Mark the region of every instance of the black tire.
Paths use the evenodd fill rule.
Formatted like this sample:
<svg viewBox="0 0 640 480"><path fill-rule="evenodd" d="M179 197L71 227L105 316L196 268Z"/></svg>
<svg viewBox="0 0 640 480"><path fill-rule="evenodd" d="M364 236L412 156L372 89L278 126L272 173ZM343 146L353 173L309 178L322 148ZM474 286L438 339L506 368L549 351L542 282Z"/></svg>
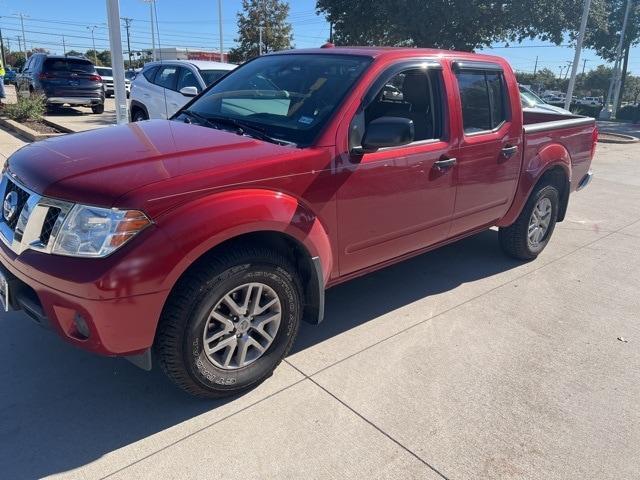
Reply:
<svg viewBox="0 0 640 480"><path fill-rule="evenodd" d="M148 119L147 115L145 114L144 110L143 110L139 108L135 108L132 113L132 121L135 122L143 121Z"/></svg>
<svg viewBox="0 0 640 480"><path fill-rule="evenodd" d="M163 371L176 385L192 395L205 398L218 398L244 392L256 386L270 376L274 370L287 354L296 338L302 313L301 288L293 267L285 257L278 253L267 249L255 247L239 247L227 253L208 258L195 267L182 278L171 294L161 316L154 344L154 352ZM251 282L261 282L274 290L282 306L280 324L272 342L263 354L250 364L231 370L218 367L212 362L204 351L202 338L210 313L216 304L228 293L239 286Z"/></svg>
<svg viewBox="0 0 640 480"><path fill-rule="evenodd" d="M100 104L96 105L93 105L91 108L93 113L96 114L100 114L104 113L104 104Z"/></svg>
<svg viewBox="0 0 640 480"><path fill-rule="evenodd" d="M512 225L505 227L499 229L499 239L501 247L506 254L520 260L533 260L542 252L548 243L553 233L557 220L560 195L558 189L553 185L540 185L533 191L518 218ZM548 198L551 203L551 215L550 222L543 237L538 243L534 245L529 241L528 234L529 225L533 210L538 203L543 198Z"/></svg>

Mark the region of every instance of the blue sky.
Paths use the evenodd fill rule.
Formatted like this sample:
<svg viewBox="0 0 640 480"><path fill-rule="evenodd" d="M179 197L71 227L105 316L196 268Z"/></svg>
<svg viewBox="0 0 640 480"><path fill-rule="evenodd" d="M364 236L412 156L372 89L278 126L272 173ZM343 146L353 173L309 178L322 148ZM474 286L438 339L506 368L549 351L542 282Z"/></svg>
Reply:
<svg viewBox="0 0 640 480"><path fill-rule="evenodd" d="M18 13L25 13L25 34L28 46L44 47L54 52L62 53L62 36L64 35L67 49L84 50L91 48L92 42L87 26L96 24L95 35L97 49L108 49L105 0L0 0L0 24L5 42L9 41L12 48L17 49L17 38L20 34L20 21L13 16ZM161 46L180 46L194 49L201 48L217 49L219 42L217 0L157 0ZM573 58L573 49L569 47L557 47L538 40L531 40L520 45L514 44L507 48L502 44L495 44L490 52L506 57L517 70L532 71L538 55L538 68L550 67L557 75ZM291 0L290 18L294 31L294 42L296 47L311 47L320 45L328 38L329 26L325 20L315 14L315 0ZM151 38L148 5L141 0L120 0L121 16L133 18L131 30L132 50L150 48ZM237 36L236 14L241 8L241 0L223 0L223 40L225 49L232 47ZM630 61L630 71L640 75L640 48L631 50ZM587 59L587 70L603 62L592 52L585 49L581 59Z"/></svg>

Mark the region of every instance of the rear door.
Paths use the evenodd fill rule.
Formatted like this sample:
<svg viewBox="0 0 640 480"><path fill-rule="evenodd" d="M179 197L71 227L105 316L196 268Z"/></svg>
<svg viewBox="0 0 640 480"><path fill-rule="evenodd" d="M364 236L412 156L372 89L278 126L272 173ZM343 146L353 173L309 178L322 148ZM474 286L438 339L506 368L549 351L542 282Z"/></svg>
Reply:
<svg viewBox="0 0 640 480"><path fill-rule="evenodd" d="M72 58L54 58L46 58L42 67L41 82L43 88L49 97L95 98L100 96L102 86L101 79L98 75L92 63L87 60Z"/></svg>
<svg viewBox="0 0 640 480"><path fill-rule="evenodd" d="M445 103L448 93L440 64L427 61L404 61L391 67L375 80L359 111L351 121L349 145L339 157L348 160L340 173L338 199L338 230L340 254L340 274L345 275L440 242L447 237L455 199L455 189L451 167L440 169L437 163L450 157L451 147ZM353 148L359 144L361 132L366 132L368 123L380 117L400 117L412 120L415 128L414 141L408 145L381 149L371 153L353 154Z"/></svg>
<svg viewBox="0 0 640 480"><path fill-rule="evenodd" d="M180 67L176 65L161 65L155 76L154 83L160 88L155 93L151 101L155 115L150 118L168 118L179 109L180 94L176 91L177 86L178 74Z"/></svg>
<svg viewBox="0 0 640 480"><path fill-rule="evenodd" d="M461 61L453 64L459 108L455 111L461 117L457 123L462 126L459 148L456 152L456 197L454 214L451 227L451 236L455 236L480 227L493 224L507 212L516 189L521 165L521 145L522 133L520 101L517 95L510 99L509 91L517 91L517 84L507 86L506 77L501 66L493 63Z"/></svg>

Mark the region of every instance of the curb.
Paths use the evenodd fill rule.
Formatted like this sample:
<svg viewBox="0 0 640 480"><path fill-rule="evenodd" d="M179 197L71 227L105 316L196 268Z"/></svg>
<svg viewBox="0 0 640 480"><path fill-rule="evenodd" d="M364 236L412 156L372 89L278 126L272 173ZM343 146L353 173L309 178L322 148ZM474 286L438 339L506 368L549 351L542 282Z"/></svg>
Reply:
<svg viewBox="0 0 640 480"><path fill-rule="evenodd" d="M624 144L636 143L640 140L638 138L628 135L601 131L599 134L598 143Z"/></svg>
<svg viewBox="0 0 640 480"><path fill-rule="evenodd" d="M0 118L0 125L1 125L21 135L30 141L33 142L63 135L67 133L49 133L47 134L38 132L15 121L5 118ZM49 125L55 128L59 128L55 125ZM47 123L46 121L42 123Z"/></svg>

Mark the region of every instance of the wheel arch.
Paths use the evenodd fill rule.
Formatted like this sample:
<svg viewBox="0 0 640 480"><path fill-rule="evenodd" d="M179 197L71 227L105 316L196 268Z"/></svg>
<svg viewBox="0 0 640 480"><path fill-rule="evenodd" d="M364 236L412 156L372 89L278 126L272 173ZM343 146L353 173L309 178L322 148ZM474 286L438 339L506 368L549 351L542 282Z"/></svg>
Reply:
<svg viewBox="0 0 640 480"><path fill-rule="evenodd" d="M333 257L329 235L319 218L293 197L278 192L259 190L240 190L227 192L187 204L168 214L169 222L159 221L160 225L166 227L177 251L185 253L166 276L165 283L166 290L173 290L186 273L200 263L224 250L243 245L265 245L281 253L290 259L300 277L304 292L304 320L310 323L318 323L323 319L325 286L333 267ZM215 220L202 225L202 217Z"/></svg>
<svg viewBox="0 0 640 480"><path fill-rule="evenodd" d="M567 209L571 183L571 158L569 152L561 143L551 143L539 150L523 168L513 202L506 215L498 222L497 226L504 227L513 224L520 214L530 196L538 186L546 182L556 185L560 194L560 202L557 222L564 220Z"/></svg>
<svg viewBox="0 0 640 480"><path fill-rule="evenodd" d="M149 115L147 107L142 103L140 101L134 100L130 100L130 119L131 121L133 117L133 113L135 109L139 109L143 111L147 117L148 118L150 118Z"/></svg>

